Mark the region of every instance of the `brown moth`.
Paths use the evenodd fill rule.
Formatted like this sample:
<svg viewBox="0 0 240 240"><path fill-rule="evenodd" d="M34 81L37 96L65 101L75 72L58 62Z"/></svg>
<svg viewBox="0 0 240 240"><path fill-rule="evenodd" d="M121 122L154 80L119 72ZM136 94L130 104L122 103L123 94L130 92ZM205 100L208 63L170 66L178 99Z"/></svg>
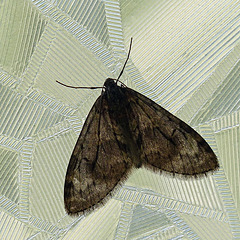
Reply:
<svg viewBox="0 0 240 240"><path fill-rule="evenodd" d="M101 95L97 99L89 113L83 127L74 149L67 170L64 189L64 195L65 207L68 214L79 214L94 208L103 202L104 200L118 184L123 182L127 177L131 169L143 167L143 166L156 172L166 171L172 174L179 174L187 176L192 176L203 175L210 171L216 170L219 166L216 156L208 144L194 129L148 98L141 94L125 86L124 84L118 85L119 79L122 74L128 60L130 54L132 39L131 40L128 56L122 70L118 78L114 79L109 78L105 81ZM74 87L57 82L65 86L75 88L89 88L94 89L99 87Z"/></svg>

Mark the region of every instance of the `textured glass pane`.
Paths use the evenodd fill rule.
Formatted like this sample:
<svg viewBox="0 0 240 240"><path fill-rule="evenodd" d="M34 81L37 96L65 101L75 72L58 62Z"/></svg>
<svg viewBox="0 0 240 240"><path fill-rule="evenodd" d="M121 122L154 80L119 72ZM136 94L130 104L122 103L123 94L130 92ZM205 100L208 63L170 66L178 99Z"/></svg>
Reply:
<svg viewBox="0 0 240 240"><path fill-rule="evenodd" d="M239 2L232 0L205 1L183 0L166 1L145 0L4 0L0 4L0 199L1 212L0 217L0 239L159 239L229 239L240 238L240 190L239 186L240 176L240 83L240 47ZM220 164L220 170L203 178L184 179L151 172L143 168L133 171L124 184L113 193L103 206L84 216L71 217L66 214L64 207L63 191L66 170L71 154L88 113L101 90L91 90L66 88L56 83L57 80L69 85L82 86L102 86L107 77L117 78L125 60L131 36L133 43L130 59L121 78L122 82L153 100L186 122L198 131L210 145L218 157Z"/></svg>

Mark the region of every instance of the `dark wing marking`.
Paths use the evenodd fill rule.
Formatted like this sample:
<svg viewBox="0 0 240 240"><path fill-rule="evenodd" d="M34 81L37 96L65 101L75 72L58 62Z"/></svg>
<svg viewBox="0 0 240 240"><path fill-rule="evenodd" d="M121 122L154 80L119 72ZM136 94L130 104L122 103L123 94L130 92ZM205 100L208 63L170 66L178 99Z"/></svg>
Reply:
<svg viewBox="0 0 240 240"><path fill-rule="evenodd" d="M129 88L125 88L125 93L130 104L129 117L132 121L129 123L138 146L141 152L141 158L145 167L155 170L163 170L174 174L193 175L202 174L216 169L219 165L215 154L207 143L198 133L185 123L151 100L143 95Z"/></svg>
<svg viewBox="0 0 240 240"><path fill-rule="evenodd" d="M121 136L121 131L112 121L109 115L108 106L105 95L101 95L96 101L91 110L87 118L77 142L69 163L66 175L64 193L65 208L69 214L76 214L80 212L83 212L94 207L98 204L102 202L105 197L113 190L116 185L124 179L131 168L132 164L127 152L124 151L126 144Z"/></svg>

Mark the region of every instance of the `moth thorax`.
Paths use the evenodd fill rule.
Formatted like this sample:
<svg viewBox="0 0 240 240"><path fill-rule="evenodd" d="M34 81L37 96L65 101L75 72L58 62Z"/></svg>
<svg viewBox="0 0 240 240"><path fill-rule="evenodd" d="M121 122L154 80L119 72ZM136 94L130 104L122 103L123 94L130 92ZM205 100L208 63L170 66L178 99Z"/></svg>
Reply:
<svg viewBox="0 0 240 240"><path fill-rule="evenodd" d="M105 90L104 94L106 95L109 105L112 110L116 110L119 109L119 111L121 107L126 107L126 98L123 92L123 88L117 85L115 81L117 80L109 78L107 78L104 84Z"/></svg>

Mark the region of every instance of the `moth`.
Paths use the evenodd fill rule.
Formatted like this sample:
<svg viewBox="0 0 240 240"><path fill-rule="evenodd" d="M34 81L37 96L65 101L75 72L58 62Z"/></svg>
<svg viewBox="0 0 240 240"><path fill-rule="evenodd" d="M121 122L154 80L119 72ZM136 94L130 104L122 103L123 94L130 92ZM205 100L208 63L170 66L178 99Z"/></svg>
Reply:
<svg viewBox="0 0 240 240"><path fill-rule="evenodd" d="M103 87L79 87L69 86L56 81L65 86L75 88L102 88L102 92L95 102L87 117L70 159L66 174L64 190L64 197L65 207L68 214L81 214L94 208L103 203L107 196L109 196L116 186L123 182L133 168L145 167L156 172L165 171L173 175L178 174L186 176L196 176L205 174L210 171L216 170L219 166L216 155L205 140L191 127L144 95L129 88L119 81L130 55L132 43L131 39L128 55L123 67L117 79L107 78L104 83Z"/></svg>

